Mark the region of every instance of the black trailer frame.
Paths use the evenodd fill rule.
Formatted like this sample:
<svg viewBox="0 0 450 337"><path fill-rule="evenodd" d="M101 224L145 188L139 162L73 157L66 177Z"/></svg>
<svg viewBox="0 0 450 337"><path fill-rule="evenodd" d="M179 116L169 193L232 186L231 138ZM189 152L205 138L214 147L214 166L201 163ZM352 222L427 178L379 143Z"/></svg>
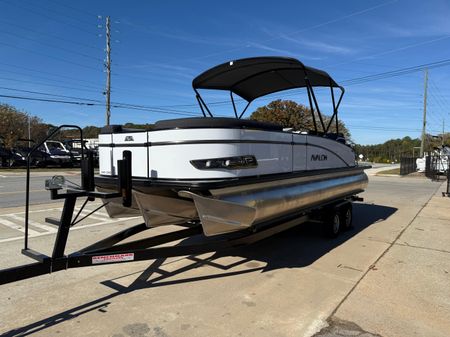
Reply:
<svg viewBox="0 0 450 337"><path fill-rule="evenodd" d="M0 284L4 284L38 276L66 269L113 263L121 263L171 257L194 255L223 250L253 243L300 224L308 219L308 214L286 217L275 222L267 222L249 231L245 231L224 235L217 238L194 244L156 247L163 244L169 243L197 235L202 234L202 228L200 223L186 223L187 228L125 243L120 242L137 234L150 229L143 223L131 227L117 233L69 255L65 255L65 250L70 228L102 207L103 205L93 211L81 219L74 218L74 209L77 199L81 197L87 197L86 201L78 213L79 214L88 201L92 201L96 198L115 198L119 196L127 197L119 193L106 193L84 190L69 190L65 193L59 193L56 189L50 189L51 199L64 199L64 205L60 219L46 218L48 222L58 225L58 229L52 255L48 256L26 246L21 253L36 260L37 262L7 269L0 271ZM132 186L127 186L124 191L128 190Z"/></svg>
<svg viewBox="0 0 450 337"><path fill-rule="evenodd" d="M122 263L171 257L195 255L225 250L235 247L251 244L298 225L312 219L311 214L314 210L326 207L335 211L353 200L363 200L353 195L343 196L299 212L261 223L247 230L205 238L202 242L184 245L175 243L181 240L203 233L200 221L194 221L183 224L183 228L179 230L124 243L121 242L135 235L151 229L142 223L121 231L80 250L66 255L65 250L70 228L91 215L106 205L101 205L80 219L80 215L87 203L97 198L108 199L121 197L123 205L127 207L131 206L132 197L131 160L131 151L124 151L122 160L118 160L118 189L115 193L95 192L93 154L88 152L86 159L84 152L81 164L81 187L68 189L61 193L62 184L58 182L58 176L46 182L46 188L50 193L51 200L64 199L64 204L60 219L46 218L47 222L58 226L57 232L52 254L48 256L32 249L28 244L28 229L30 164L28 159L26 188L25 223L25 235L24 248L20 252L38 262L0 270L0 285L26 279L67 269L114 263ZM75 206L78 198L86 198L76 215L74 216ZM63 127L75 127L64 125L55 130L49 137ZM168 243L174 243L170 246L160 246Z"/></svg>

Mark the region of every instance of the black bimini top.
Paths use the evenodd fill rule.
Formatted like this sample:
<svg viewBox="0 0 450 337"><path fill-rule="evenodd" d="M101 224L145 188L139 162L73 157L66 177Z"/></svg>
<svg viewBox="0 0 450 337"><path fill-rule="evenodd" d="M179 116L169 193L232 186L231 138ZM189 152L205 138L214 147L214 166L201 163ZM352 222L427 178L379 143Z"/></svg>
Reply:
<svg viewBox="0 0 450 337"><path fill-rule="evenodd" d="M256 57L254 58L247 58L228 62L214 67L204 72L195 78L192 84L194 89L207 89L228 90L250 102L259 97L272 93L285 90L310 86L340 87L326 72L303 65L304 64L294 58L282 57Z"/></svg>

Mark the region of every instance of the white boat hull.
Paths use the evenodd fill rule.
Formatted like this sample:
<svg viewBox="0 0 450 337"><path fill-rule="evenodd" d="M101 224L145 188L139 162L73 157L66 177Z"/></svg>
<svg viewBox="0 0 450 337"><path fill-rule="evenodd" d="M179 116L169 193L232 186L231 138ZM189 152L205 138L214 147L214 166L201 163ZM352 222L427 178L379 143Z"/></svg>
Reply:
<svg viewBox="0 0 450 337"><path fill-rule="evenodd" d="M133 211L127 210L128 215L136 215L136 210L141 213L148 227L178 224L201 221L205 235L216 235L249 228L261 222L306 209L322 203L361 192L367 186L367 178L362 169L357 167L352 149L343 143L325 137L288 132L232 128L199 128L128 132L119 132L100 135L100 174L97 185L107 189L115 187L101 182L107 180L114 181L117 171L117 161L123 158L123 151L132 151ZM229 158L242 158L252 157L247 167L246 161L238 168L222 166L218 167L207 167L206 161L220 159L222 164ZM125 208L116 202L111 202L105 207L111 216L125 216Z"/></svg>

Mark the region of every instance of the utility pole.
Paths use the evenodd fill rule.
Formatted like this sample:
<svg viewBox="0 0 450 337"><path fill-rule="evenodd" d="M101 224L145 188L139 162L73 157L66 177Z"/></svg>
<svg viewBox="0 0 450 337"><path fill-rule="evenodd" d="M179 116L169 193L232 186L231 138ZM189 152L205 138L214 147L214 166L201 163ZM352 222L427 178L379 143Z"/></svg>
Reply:
<svg viewBox="0 0 450 337"><path fill-rule="evenodd" d="M442 147L444 146L445 142L445 121L443 117L442 124Z"/></svg>
<svg viewBox="0 0 450 337"><path fill-rule="evenodd" d="M28 140L29 138L28 143L28 147L31 148L31 124L30 117L28 114Z"/></svg>
<svg viewBox="0 0 450 337"><path fill-rule="evenodd" d="M426 67L425 71L424 86L424 98L423 117L423 123L421 140L420 153L420 157L423 157L424 152L424 148L426 128L426 118L427 100L427 96L428 76L428 70Z"/></svg>
<svg viewBox="0 0 450 337"><path fill-rule="evenodd" d="M111 89L110 91L111 83L111 60L110 55L111 51L110 42L110 18L108 15L106 18L106 61L105 65L106 69L106 89L105 93L106 97L106 125L110 125L110 118L111 114L110 107L110 99Z"/></svg>

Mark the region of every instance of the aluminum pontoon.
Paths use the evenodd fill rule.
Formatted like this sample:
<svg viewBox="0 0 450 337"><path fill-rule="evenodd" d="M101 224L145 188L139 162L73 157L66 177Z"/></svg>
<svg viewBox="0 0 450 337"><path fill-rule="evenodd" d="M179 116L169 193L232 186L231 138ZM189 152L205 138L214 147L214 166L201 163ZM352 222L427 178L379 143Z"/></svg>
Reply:
<svg viewBox="0 0 450 337"><path fill-rule="evenodd" d="M106 201L106 209L111 217L118 217L142 215L148 227L200 222L205 235L210 236L243 230L280 217L362 192L367 184L367 177L355 160L355 154L339 131L338 109L345 91L326 72L306 66L296 59L279 57L259 57L238 60L222 64L206 71L194 79L192 83L203 117L157 121L152 130L134 130L115 125L103 127L99 139L99 153L100 175L95 178L95 184L100 192L112 192L116 189L118 178L118 160L130 157L133 192L132 207L123 207L121 198ZM281 126L242 118L250 103L261 96L296 88L306 88L315 129L307 132L283 131ZM211 111L200 94L201 89L229 91L235 118L214 117ZM322 117L314 91L314 87L329 87L333 105L333 114L327 124ZM235 101L235 94L248 103L242 112L238 113ZM339 97L335 101L335 90L341 91ZM335 132L330 132L333 124Z"/></svg>

